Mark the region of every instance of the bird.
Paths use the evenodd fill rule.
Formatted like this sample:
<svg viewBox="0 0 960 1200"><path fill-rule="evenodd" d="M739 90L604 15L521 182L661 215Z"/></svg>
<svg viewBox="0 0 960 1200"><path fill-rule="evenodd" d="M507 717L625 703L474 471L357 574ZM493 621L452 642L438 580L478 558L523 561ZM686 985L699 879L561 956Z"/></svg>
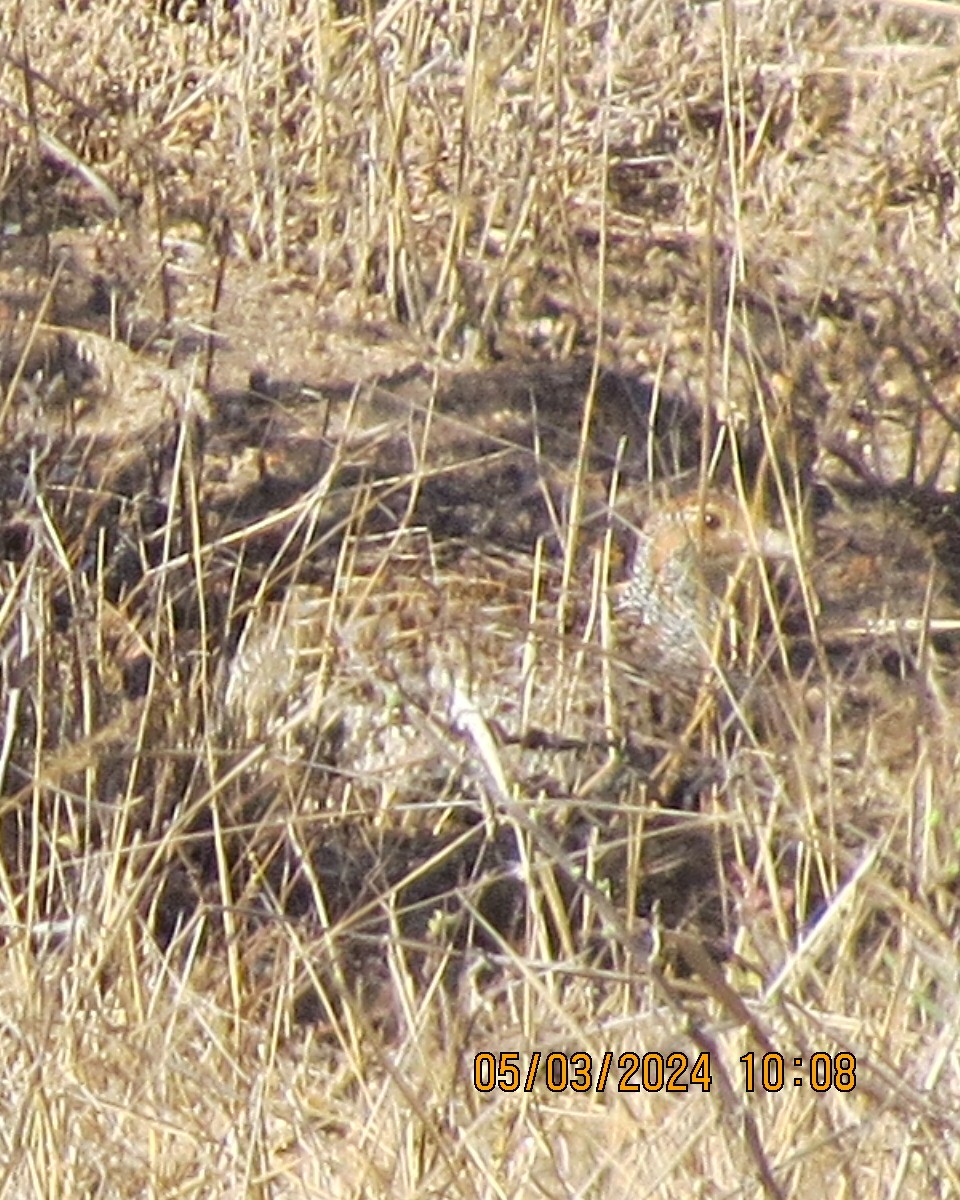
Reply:
<svg viewBox="0 0 960 1200"><path fill-rule="evenodd" d="M496 776L500 782L550 779L558 793L573 794L627 731L650 732L650 690L694 683L711 662L716 628L731 610L731 588L751 558L784 556L788 541L722 489L692 490L656 506L637 533L628 579L608 592L596 586L597 571L582 571L562 602L562 563L484 546L441 550L427 529L412 530L385 550L383 540L370 539L354 558L351 571L325 587L314 584L291 587L279 604L255 606L226 670L225 707L246 740L285 730L315 737L308 753L316 763L321 742L341 782L380 793L375 807L392 806L404 797L458 793L470 772ZM612 592L612 622L599 612Z"/></svg>
<svg viewBox="0 0 960 1200"><path fill-rule="evenodd" d="M689 489L655 507L637 534L629 575L619 590L617 609L622 622L638 627L641 633L633 654L657 666L662 677L684 680L697 679L710 667L731 665L719 655L721 627L732 622L743 641L749 605L737 605L751 590L750 561L777 562L790 559L794 552L788 535L751 514L747 505L731 492L715 487Z"/></svg>
<svg viewBox="0 0 960 1200"><path fill-rule="evenodd" d="M299 744L310 737L326 746L344 787L381 796L375 807L391 807L400 799L460 790L466 760L476 759L478 721L492 728L502 775L512 776L519 761L551 757L550 739L566 739L571 752L604 741L603 674L607 664L601 638L597 588L577 586L561 612L561 563L493 547L441 546L428 530L411 529L385 547L382 537L360 537L356 554L331 583L295 585L276 603L255 606L226 665L225 710L245 742L283 732L288 748L292 729ZM540 749L525 754L524 742L539 741ZM489 742L482 751L489 766Z"/></svg>

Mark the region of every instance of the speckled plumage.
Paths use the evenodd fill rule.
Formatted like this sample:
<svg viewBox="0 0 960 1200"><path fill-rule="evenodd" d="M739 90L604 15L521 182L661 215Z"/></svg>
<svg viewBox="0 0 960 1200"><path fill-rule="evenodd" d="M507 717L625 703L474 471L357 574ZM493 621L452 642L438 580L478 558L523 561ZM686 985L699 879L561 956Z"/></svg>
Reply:
<svg viewBox="0 0 960 1200"><path fill-rule="evenodd" d="M637 620L646 632L646 646L664 666L685 670L701 668L711 662L718 624L731 597L731 586L751 554L773 559L789 556L790 546L786 536L751 518L734 496L711 489L702 493L695 491L670 500L655 510L639 533L628 580L621 591L619 607L620 617Z"/></svg>
<svg viewBox="0 0 960 1200"><path fill-rule="evenodd" d="M226 706L248 739L292 727L323 742L307 751L315 758L331 757L337 779L378 795L381 802L460 791L464 779L478 770L477 721L485 723L498 747L483 764L510 779L549 779L568 795L605 760L610 748L627 734L635 745L650 734L650 694L676 689L687 695L704 673L729 582L755 546L762 554L781 548L762 525L753 531L735 499L709 491L703 501L689 496L659 508L638 536L629 579L621 587L612 636L606 638L591 570L578 575L561 609L561 563L485 552L461 552L446 566L438 565L430 544L385 558L371 546L372 559L329 591L317 587L293 588L280 606L268 606L251 617L227 675Z"/></svg>

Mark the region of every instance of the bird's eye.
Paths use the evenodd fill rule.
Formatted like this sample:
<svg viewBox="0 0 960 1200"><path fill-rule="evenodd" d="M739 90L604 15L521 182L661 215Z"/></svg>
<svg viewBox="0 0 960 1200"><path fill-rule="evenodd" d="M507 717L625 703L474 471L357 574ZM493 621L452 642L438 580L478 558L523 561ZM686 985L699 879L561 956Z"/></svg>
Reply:
<svg viewBox="0 0 960 1200"><path fill-rule="evenodd" d="M710 510L706 510L703 515L703 524L705 529L710 530L715 530L719 528L722 523L720 515L716 511Z"/></svg>

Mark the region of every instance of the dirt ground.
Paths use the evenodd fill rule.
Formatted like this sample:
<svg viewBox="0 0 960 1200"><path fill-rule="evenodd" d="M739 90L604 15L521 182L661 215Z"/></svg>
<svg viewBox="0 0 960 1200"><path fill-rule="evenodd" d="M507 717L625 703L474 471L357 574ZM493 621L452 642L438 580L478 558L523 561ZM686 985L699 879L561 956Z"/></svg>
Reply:
<svg viewBox="0 0 960 1200"><path fill-rule="evenodd" d="M949 1196L960 1178L957 842L960 786L960 6L919 0L873 4L366 0L20 0L0 13L0 897L0 1195L677 1196ZM671 497L695 485L721 489L791 544L790 561L753 578L738 599L732 684L691 691L643 661L615 603L639 528ZM536 1052L569 1072L591 1055L591 1086L549 1088ZM530 1087L506 1088L512 1052Z"/></svg>

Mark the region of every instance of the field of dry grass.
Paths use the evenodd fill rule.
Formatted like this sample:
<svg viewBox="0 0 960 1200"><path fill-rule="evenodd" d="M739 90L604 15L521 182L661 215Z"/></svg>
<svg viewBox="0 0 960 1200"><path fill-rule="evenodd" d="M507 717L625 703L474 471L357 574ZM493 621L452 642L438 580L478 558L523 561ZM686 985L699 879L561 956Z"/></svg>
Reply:
<svg viewBox="0 0 960 1200"><path fill-rule="evenodd" d="M960 1193L960 897L960 69L960 5L935 1L658 3L647 0L15 0L0 18L0 1196L941 1197ZM751 583L755 624L741 631L736 687L696 698L639 669L613 600L639 522L675 489L709 479L790 539L793 563ZM575 1088L576 1052L592 1056L591 1086ZM546 1055L569 1079L549 1088Z"/></svg>

